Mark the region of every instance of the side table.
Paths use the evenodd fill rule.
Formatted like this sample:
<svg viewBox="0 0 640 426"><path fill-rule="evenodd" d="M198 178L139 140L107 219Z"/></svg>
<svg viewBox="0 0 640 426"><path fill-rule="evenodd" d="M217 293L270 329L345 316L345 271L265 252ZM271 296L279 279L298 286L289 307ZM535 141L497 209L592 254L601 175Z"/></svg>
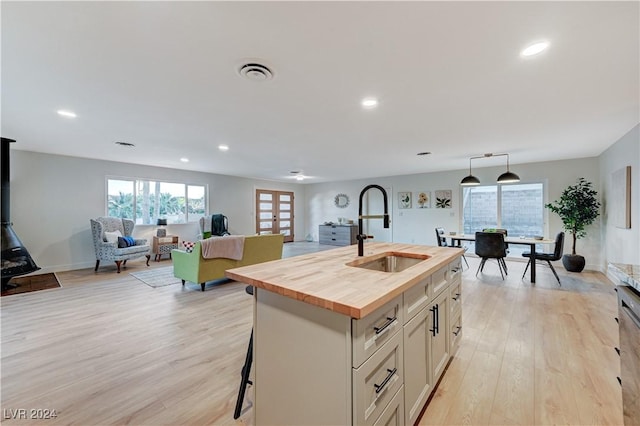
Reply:
<svg viewBox="0 0 640 426"><path fill-rule="evenodd" d="M178 243L179 237L175 235L168 235L164 237L153 236L152 251L155 255L155 261L159 261L162 255L168 255L171 260L171 249L178 249Z"/></svg>

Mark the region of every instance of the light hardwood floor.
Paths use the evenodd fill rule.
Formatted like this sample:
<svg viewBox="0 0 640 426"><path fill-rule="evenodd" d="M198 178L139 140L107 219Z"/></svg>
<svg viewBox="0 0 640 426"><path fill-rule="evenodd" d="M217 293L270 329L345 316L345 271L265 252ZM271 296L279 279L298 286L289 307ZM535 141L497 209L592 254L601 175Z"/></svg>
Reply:
<svg viewBox="0 0 640 426"><path fill-rule="evenodd" d="M252 424L250 395L242 416L235 422L232 417L251 326L251 298L245 293L243 284L231 282L201 292L198 285L151 288L127 273L147 269L142 262L131 262L120 275L106 268L95 275L92 269L59 273L62 288L0 298L2 327L1 383L3 418L9 409L55 409L58 416L45 424L107 425L112 424L163 425ZM615 376L619 375L619 359L613 348L617 345L617 306L613 284L599 273L570 274L559 270L564 287L559 288L548 268L539 266L538 283L534 286L520 279L525 263L508 262L510 275L502 282L496 264L487 264L484 275L474 276L478 260L467 255L471 268L463 273L463 336L461 345L419 424L538 424L611 425L622 424L621 393ZM42 424L46 422L3 419L6 424ZM170 261L151 262L152 267L170 266Z"/></svg>

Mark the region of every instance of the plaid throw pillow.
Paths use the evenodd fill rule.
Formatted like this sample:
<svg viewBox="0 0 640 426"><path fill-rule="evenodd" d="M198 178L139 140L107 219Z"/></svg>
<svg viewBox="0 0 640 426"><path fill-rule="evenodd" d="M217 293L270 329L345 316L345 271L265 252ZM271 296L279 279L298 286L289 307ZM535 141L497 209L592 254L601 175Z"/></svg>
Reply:
<svg viewBox="0 0 640 426"><path fill-rule="evenodd" d="M195 242L183 241L182 242L186 252L191 253L196 243Z"/></svg>
<svg viewBox="0 0 640 426"><path fill-rule="evenodd" d="M135 244L135 240L133 237L129 236L124 236L126 237L118 237L118 248L124 248L128 247L136 245Z"/></svg>

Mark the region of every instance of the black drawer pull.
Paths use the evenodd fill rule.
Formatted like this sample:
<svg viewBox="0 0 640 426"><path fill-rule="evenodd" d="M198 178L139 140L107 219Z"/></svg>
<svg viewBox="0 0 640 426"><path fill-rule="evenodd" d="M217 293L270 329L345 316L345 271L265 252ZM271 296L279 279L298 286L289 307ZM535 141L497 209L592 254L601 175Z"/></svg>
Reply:
<svg viewBox="0 0 640 426"><path fill-rule="evenodd" d="M387 317L387 321L380 327L373 327L375 331L375 334L379 334L381 333L392 324L397 320L397 317L391 317L393 318Z"/></svg>
<svg viewBox="0 0 640 426"><path fill-rule="evenodd" d="M393 377L397 370L397 368L392 369L394 370L387 369L388 374L389 373L380 385L376 384L374 384L376 394L380 393L391 379Z"/></svg>
<svg viewBox="0 0 640 426"><path fill-rule="evenodd" d="M617 347L614 348L618 355L620 356L620 349Z"/></svg>
<svg viewBox="0 0 640 426"><path fill-rule="evenodd" d="M614 318L617 324L618 322L619 324L619 320L618 317L614 317Z"/></svg>
<svg viewBox="0 0 640 426"><path fill-rule="evenodd" d="M458 335L461 331L461 326L457 326L456 332L455 330L453 333L456 337L457 335L458 337Z"/></svg>
<svg viewBox="0 0 640 426"><path fill-rule="evenodd" d="M456 293L455 296L455 297L451 298L455 301L458 301L461 295L460 293Z"/></svg>
<svg viewBox="0 0 640 426"><path fill-rule="evenodd" d="M617 377L617 381L619 382L620 386L622 386L622 382L620 377L618 375Z"/></svg>
<svg viewBox="0 0 640 426"><path fill-rule="evenodd" d="M429 309L432 313L433 315L432 320L433 328L428 331L432 332L432 336L435 337L437 333L437 318L436 320L437 315L436 310L436 306L433 306L433 307Z"/></svg>

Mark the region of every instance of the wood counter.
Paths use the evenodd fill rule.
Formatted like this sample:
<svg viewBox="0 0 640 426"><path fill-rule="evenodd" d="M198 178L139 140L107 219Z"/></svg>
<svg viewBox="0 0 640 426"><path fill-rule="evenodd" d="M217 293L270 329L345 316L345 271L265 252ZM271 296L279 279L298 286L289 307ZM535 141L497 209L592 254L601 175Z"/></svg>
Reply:
<svg viewBox="0 0 640 426"><path fill-rule="evenodd" d="M384 243L366 242L364 257L358 257L355 245L254 265L226 270L227 277L283 296L327 309L357 319L363 318L451 261L463 253L463 249L396 243ZM383 272L348 266L350 262L364 263L370 258L385 252L427 255L432 257L427 260L400 272Z"/></svg>

